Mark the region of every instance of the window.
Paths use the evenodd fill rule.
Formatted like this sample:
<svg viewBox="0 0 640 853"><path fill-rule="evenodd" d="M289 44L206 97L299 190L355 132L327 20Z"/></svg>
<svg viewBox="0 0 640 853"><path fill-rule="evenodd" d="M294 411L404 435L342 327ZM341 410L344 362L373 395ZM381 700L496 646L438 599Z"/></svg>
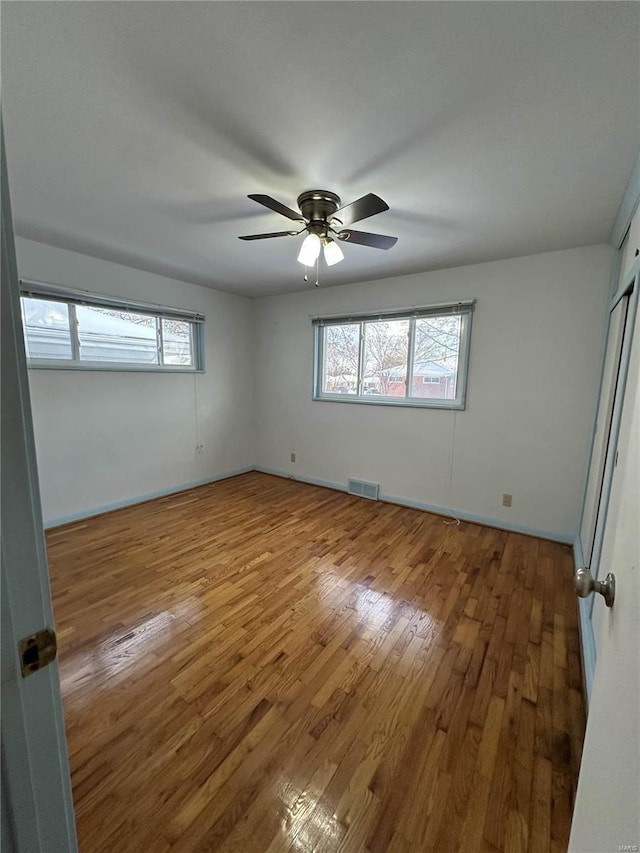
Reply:
<svg viewBox="0 0 640 853"><path fill-rule="evenodd" d="M321 318L314 320L315 336L315 360L314 399L335 401L464 409L465 403L467 368L472 313L475 301L355 317Z"/></svg>
<svg viewBox="0 0 640 853"><path fill-rule="evenodd" d="M26 354L29 359L44 359L71 360L73 356L70 330L69 307L66 303L22 297L21 302L23 326L25 333Z"/></svg>
<svg viewBox="0 0 640 853"><path fill-rule="evenodd" d="M204 315L156 306L146 306L91 294L65 290L55 285L23 282L21 304L25 345L30 367L42 367L119 370L203 371L202 334Z"/></svg>

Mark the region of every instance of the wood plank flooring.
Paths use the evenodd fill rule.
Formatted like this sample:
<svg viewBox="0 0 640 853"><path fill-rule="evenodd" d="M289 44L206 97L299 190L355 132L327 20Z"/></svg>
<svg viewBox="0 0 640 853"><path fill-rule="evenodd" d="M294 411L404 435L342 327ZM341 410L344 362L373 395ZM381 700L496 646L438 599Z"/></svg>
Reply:
<svg viewBox="0 0 640 853"><path fill-rule="evenodd" d="M585 725L570 551L566 546L466 523L448 524L440 517L256 473L252 473L53 530L47 536L69 750L81 853L154 853L340 851L379 853L565 851Z"/></svg>

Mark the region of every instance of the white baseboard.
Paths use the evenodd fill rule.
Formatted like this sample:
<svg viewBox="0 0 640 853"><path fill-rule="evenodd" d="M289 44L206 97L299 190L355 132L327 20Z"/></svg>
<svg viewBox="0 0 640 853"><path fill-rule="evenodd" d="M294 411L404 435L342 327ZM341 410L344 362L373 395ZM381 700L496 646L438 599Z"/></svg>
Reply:
<svg viewBox="0 0 640 853"><path fill-rule="evenodd" d="M532 528L523 525L511 524L502 520L487 517L434 505L428 503L407 498L390 495L380 492L379 497L381 501L426 511L436 514L460 519L511 532L521 533L565 544L573 545L576 535L572 533L560 533ZM323 480L302 475L292 475L291 472L262 466L255 466L255 470L293 480L346 492L347 488L346 484Z"/></svg>
<svg viewBox="0 0 640 853"><path fill-rule="evenodd" d="M157 498L179 493L194 488L256 470L251 466L242 468L224 472L202 479L125 499L108 504L79 511L66 516L48 519L44 519L44 528L49 529L122 508L145 502Z"/></svg>
<svg viewBox="0 0 640 853"><path fill-rule="evenodd" d="M206 478L84 510L65 516L43 520L45 529L55 527L125 507L188 490L206 484L253 471L265 473L309 484L340 491L347 492L347 484L301 475L293 475L287 471L255 465L229 471ZM381 501L430 512L492 527L510 532L521 533L575 546L575 535L542 530L462 511L447 508L408 498L381 493L378 497Z"/></svg>

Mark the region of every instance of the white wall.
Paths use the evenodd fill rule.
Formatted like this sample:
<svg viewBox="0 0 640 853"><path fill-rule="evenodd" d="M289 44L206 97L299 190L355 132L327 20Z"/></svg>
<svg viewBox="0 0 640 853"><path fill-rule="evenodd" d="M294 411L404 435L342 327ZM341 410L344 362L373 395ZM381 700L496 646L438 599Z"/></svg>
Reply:
<svg viewBox="0 0 640 853"><path fill-rule="evenodd" d="M256 349L257 461L262 468L345 485L349 476L380 482L383 495L458 511L468 517L475 517L572 541L577 529L604 341L611 250L602 245L353 285L264 298L256 301ZM312 401L312 316L431 304L476 297L478 301L473 321L467 407L463 412L371 406ZM512 509L501 507L502 493L513 494ZM298 456L295 464L288 462L292 451Z"/></svg>
<svg viewBox="0 0 640 853"><path fill-rule="evenodd" d="M17 238L16 243L19 276L89 290L97 293L197 311L205 313L205 374L164 374L50 370L30 370L29 375L44 518L45 523L86 514L106 506L143 497L254 465L254 419L253 404L252 309L251 300L180 282L72 252ZM203 454L195 454L196 443L204 444Z"/></svg>

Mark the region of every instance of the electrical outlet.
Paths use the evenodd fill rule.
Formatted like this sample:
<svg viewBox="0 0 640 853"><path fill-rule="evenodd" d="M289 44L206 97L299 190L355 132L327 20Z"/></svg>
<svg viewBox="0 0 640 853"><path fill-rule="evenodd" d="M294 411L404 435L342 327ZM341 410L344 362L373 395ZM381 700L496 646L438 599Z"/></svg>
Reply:
<svg viewBox="0 0 640 853"><path fill-rule="evenodd" d="M505 507L511 507L512 505L512 495L510 494L503 494L502 499L502 505Z"/></svg>
<svg viewBox="0 0 640 853"><path fill-rule="evenodd" d="M294 452L293 451L290 455L290 461L291 463L295 463L296 461L296 453Z"/></svg>

